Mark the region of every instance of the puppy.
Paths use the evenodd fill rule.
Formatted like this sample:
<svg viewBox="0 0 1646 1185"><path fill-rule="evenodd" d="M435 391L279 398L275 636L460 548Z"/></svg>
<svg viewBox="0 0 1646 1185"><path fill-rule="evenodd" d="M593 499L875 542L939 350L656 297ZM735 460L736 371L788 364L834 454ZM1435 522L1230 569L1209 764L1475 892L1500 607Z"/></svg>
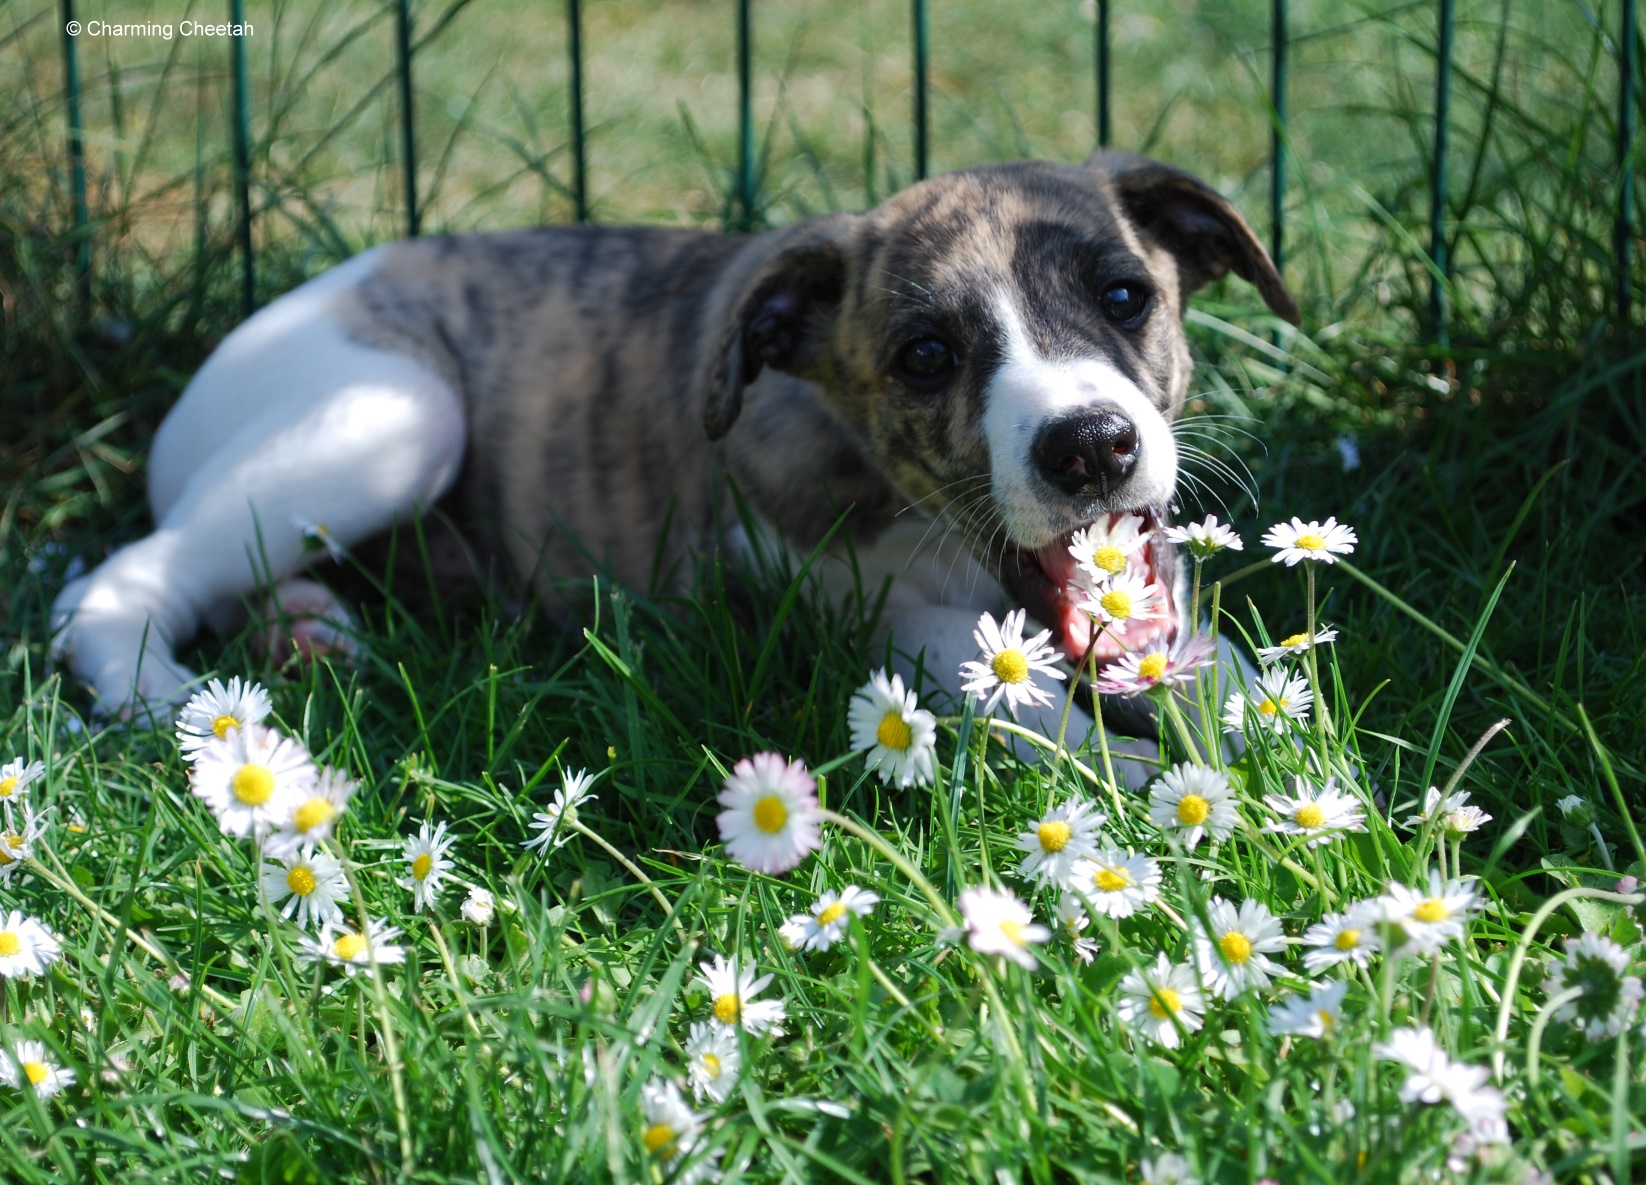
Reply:
<svg viewBox="0 0 1646 1185"><path fill-rule="evenodd" d="M107 714L180 701L196 678L173 654L204 622L222 627L265 582L311 619L342 614L311 582L290 583L307 557L305 530L351 547L445 498L481 562L497 561L561 612L565 584L599 569L635 587L689 569L689 555L745 546L730 486L795 553L810 553L843 513L864 587L892 581L884 619L906 673L918 664L955 694L980 611L1024 606L1072 662L1087 653L1092 627L1070 600L1072 532L1136 511L1152 529L1164 524L1178 478L1172 429L1192 377L1182 318L1188 294L1232 270L1256 286L1271 310L1295 323L1298 310L1253 231L1227 200L1188 174L1131 154L1104 152L1080 166L1030 161L962 170L913 185L867 213L832 215L756 236L588 225L422 239L373 248L272 303L231 333L201 368L155 436L148 475L156 530L64 589L55 606L56 644ZM1128 644L1176 635L1188 614L1171 546L1154 529L1140 567L1166 591L1157 619ZM838 535L819 579L837 588L850 583ZM1055 733L1055 709L1030 722Z"/></svg>

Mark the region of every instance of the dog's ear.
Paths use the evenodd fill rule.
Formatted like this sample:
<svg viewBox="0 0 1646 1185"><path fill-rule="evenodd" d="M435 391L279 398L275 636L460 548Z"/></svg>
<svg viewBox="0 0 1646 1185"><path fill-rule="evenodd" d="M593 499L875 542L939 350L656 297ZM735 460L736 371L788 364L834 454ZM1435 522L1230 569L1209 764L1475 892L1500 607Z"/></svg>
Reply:
<svg viewBox="0 0 1646 1185"><path fill-rule="evenodd" d="M1301 321L1298 307L1252 228L1230 202L1194 176L1150 159L1123 152L1109 151L1093 155L1086 164L1108 175L1119 202L1132 221L1173 253L1178 262L1184 295L1222 277L1231 269L1256 287L1271 310L1294 325Z"/></svg>
<svg viewBox="0 0 1646 1185"><path fill-rule="evenodd" d="M730 305L708 378L704 425L709 440L718 440L728 432L741 412L744 388L755 380L765 366L801 377L820 378L835 319L845 289L848 229L844 218L834 217L800 227L754 270Z"/></svg>

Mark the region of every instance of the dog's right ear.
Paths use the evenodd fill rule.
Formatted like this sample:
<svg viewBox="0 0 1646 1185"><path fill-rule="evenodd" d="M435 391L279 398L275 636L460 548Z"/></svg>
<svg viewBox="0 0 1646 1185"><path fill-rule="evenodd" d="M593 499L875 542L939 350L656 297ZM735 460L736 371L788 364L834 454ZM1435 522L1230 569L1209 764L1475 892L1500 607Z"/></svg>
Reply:
<svg viewBox="0 0 1646 1185"><path fill-rule="evenodd" d="M709 440L718 440L728 432L741 412L744 388L755 380L765 366L804 378L820 378L825 368L830 340L845 287L850 220L840 215L796 228L742 285L723 326L708 379L704 425Z"/></svg>

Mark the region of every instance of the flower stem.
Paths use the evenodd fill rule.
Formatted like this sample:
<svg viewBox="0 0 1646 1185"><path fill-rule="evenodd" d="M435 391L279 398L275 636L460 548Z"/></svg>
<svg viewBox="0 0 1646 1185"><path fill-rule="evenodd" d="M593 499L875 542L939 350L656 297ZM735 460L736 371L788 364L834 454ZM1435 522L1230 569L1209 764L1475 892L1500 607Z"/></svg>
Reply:
<svg viewBox="0 0 1646 1185"><path fill-rule="evenodd" d="M958 923L957 916L931 883L877 832L852 818L823 808L819 813L820 818L837 826L867 843L888 860L924 895L933 908L943 926L952 926Z"/></svg>
<svg viewBox="0 0 1646 1185"><path fill-rule="evenodd" d="M1579 986L1570 988L1550 998L1541 1009L1528 1034L1526 1071L1528 1089L1537 1087L1540 1074L1540 1050L1542 1037L1547 1025L1559 1008L1583 995L1584 989Z"/></svg>
<svg viewBox="0 0 1646 1185"><path fill-rule="evenodd" d="M567 823L576 831L593 841L621 864L632 875L643 884L664 911L665 915L673 921L676 932L685 941L686 931L675 914L674 908L649 877L625 855L577 819L567 819Z"/></svg>
<svg viewBox="0 0 1646 1185"><path fill-rule="evenodd" d="M1198 607L1199 603L1203 560L1195 556L1192 580L1192 592L1188 607L1189 627L1190 638L1195 636L1198 631Z"/></svg>
<svg viewBox="0 0 1646 1185"><path fill-rule="evenodd" d="M1331 768L1327 737L1330 731L1326 691L1320 680L1319 674L1316 641L1316 607L1315 564L1310 562L1305 564L1307 595L1307 643L1306 658L1311 685L1315 693L1316 731L1320 750L1322 779L1330 776Z"/></svg>

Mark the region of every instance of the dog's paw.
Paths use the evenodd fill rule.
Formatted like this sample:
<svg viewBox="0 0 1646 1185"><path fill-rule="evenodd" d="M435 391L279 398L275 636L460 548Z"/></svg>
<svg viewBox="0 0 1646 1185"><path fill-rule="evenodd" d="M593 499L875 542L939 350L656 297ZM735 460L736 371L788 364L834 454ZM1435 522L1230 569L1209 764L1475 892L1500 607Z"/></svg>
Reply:
<svg viewBox="0 0 1646 1185"><path fill-rule="evenodd" d="M363 654L357 624L340 599L324 586L312 581L292 580L277 586L261 606L256 644L261 653L281 665L290 662L312 662L322 658L347 665L355 664Z"/></svg>

